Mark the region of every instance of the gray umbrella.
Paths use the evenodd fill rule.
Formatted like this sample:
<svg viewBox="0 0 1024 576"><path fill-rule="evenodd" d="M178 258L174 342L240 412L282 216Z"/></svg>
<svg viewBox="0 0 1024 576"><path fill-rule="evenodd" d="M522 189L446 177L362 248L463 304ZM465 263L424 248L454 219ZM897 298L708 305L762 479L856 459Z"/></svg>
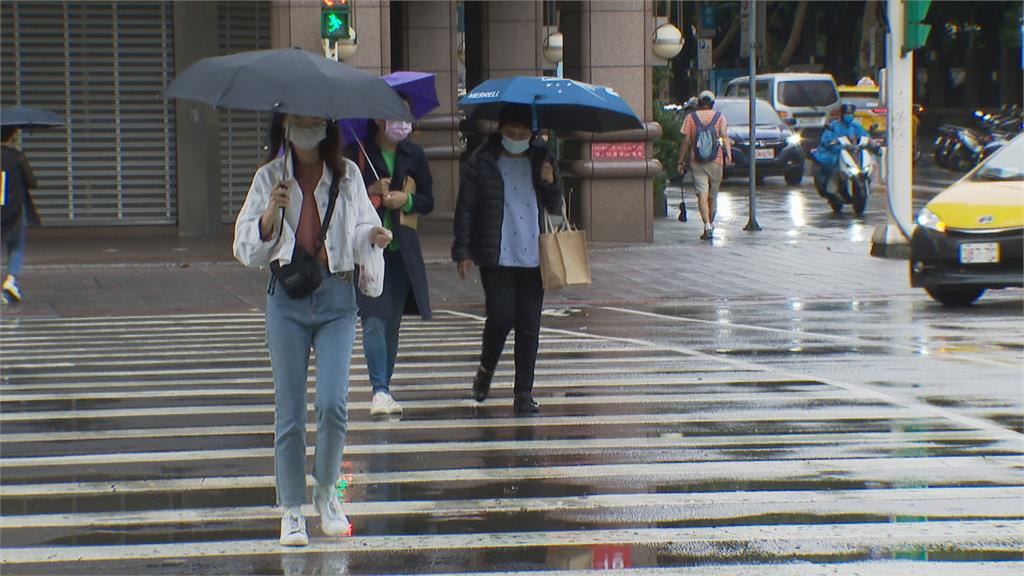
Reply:
<svg viewBox="0 0 1024 576"><path fill-rule="evenodd" d="M63 126L65 123L62 117L50 111L24 106L5 107L0 112L0 126L32 129L35 128L46 128Z"/></svg>
<svg viewBox="0 0 1024 576"><path fill-rule="evenodd" d="M254 51L204 59L194 64L178 75L165 91L165 96L200 101L217 108L281 112L332 119L357 118L372 118L414 120L398 94L379 77L301 49L291 49Z"/></svg>

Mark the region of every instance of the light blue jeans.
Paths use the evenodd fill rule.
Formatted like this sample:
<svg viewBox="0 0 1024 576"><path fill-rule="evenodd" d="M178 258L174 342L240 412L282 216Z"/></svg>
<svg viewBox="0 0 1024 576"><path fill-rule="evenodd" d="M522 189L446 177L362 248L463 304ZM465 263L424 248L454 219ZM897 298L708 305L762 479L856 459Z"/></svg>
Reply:
<svg viewBox="0 0 1024 576"><path fill-rule="evenodd" d="M390 393L389 388L396 360L401 323L407 297L411 289L411 285L400 252L385 252L385 279L386 289L380 298L390 298L390 317L376 316L362 316L363 347L373 393L383 392Z"/></svg>
<svg viewBox="0 0 1024 576"><path fill-rule="evenodd" d="M340 279L324 271L324 280L314 293L304 299L292 300L278 283L268 294L266 313L267 345L270 353L275 389L275 468L278 505L286 507L306 503L306 450L307 384L310 350L315 350L316 368L316 389L315 410L317 422L317 433L313 475L319 486L333 488L339 475L347 427L347 404L350 364L355 335L357 308L352 282Z"/></svg>
<svg viewBox="0 0 1024 576"><path fill-rule="evenodd" d="M17 276L20 272L24 255L24 251L26 236L27 220L23 217L21 222L16 231L9 233L4 237L5 251L4 257L7 259L6 268L6 274L13 276Z"/></svg>

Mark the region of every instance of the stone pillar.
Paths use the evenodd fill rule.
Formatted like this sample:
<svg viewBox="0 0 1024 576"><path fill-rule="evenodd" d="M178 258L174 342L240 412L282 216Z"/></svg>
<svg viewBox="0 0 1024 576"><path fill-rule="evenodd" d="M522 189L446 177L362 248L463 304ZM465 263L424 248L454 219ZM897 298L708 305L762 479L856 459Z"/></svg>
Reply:
<svg viewBox="0 0 1024 576"><path fill-rule="evenodd" d="M440 107L418 122L412 140L423 147L429 160L434 183L435 216L450 218L453 214L458 191L459 168L457 159L463 150L458 129L457 90L456 86L458 69L456 37L458 21L455 2L441 1L392 2L391 9L407 10L405 17L399 20L404 23L404 54L396 54L394 60L406 63L408 70L434 73Z"/></svg>
<svg viewBox="0 0 1024 576"><path fill-rule="evenodd" d="M353 26L356 30L356 36L358 49L355 55L345 63L377 75L384 75L391 72L390 14L391 9L389 0L360 0L353 3Z"/></svg>
<svg viewBox="0 0 1024 576"><path fill-rule="evenodd" d="M221 225L220 184L220 126L218 112L208 105L178 98L176 102L176 164L178 227L179 236L209 236L218 231ZM178 2L173 4L175 73L179 74L200 59L218 55L217 2Z"/></svg>
<svg viewBox="0 0 1024 576"><path fill-rule="evenodd" d="M653 140L661 134L660 126L651 123L652 76L655 59L651 45L654 29L653 3L638 0L615 2L573 2L564 5L561 17L562 32L565 38L565 77L610 87L619 93L646 125L644 130L593 136L593 142L580 141L566 147L570 162L563 164L566 174L576 176L570 182L573 196L571 204L576 213L570 215L592 241L625 242L653 242L653 178L661 172L661 166L653 157ZM594 142L616 142L643 142L644 158L605 161L591 157Z"/></svg>
<svg viewBox="0 0 1024 576"><path fill-rule="evenodd" d="M271 0L271 48L280 48L299 47L308 51L322 54L323 50L320 37L320 0Z"/></svg>

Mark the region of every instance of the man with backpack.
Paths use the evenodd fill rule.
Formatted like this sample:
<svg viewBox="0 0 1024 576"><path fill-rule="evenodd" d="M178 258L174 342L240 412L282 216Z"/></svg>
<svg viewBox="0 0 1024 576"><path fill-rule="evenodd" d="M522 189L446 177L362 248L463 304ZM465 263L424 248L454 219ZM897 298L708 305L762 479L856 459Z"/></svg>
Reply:
<svg viewBox="0 0 1024 576"><path fill-rule="evenodd" d="M690 158L691 167L698 200L698 206L704 225L704 231L700 238L709 241L713 235L717 203L717 196L722 179L725 163L732 164L731 145L727 132L727 123L721 113L714 111L715 96L711 91L705 90L700 93L697 100L697 110L687 115L681 128L682 136L678 167L681 174L685 170L686 159Z"/></svg>

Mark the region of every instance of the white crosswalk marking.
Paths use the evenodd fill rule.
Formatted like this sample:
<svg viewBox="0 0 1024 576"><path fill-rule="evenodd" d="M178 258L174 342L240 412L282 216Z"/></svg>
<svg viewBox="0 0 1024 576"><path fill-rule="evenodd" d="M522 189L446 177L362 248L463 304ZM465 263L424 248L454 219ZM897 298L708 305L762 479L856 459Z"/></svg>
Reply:
<svg viewBox="0 0 1024 576"><path fill-rule="evenodd" d="M0 559L5 573L290 573L430 571L440 574L589 574L598 567L634 567L615 573L645 575L1000 575L1020 572L1024 547L1024 461L1018 436L848 386L794 376L767 368L644 343L564 330L546 330L542 336L535 394L543 409L537 418L516 418L511 413L512 342L498 368L490 400L479 406L468 397L483 324L471 314L440 312L432 322L405 321L393 388L406 413L400 422L369 418L371 392L358 339L353 362L345 465L346 511L354 523L354 535L340 540L323 537L310 521L312 544L299 551L281 549L276 540L279 511L274 508L273 391L260 314L4 320L0 326L3 363L0 385Z"/></svg>

